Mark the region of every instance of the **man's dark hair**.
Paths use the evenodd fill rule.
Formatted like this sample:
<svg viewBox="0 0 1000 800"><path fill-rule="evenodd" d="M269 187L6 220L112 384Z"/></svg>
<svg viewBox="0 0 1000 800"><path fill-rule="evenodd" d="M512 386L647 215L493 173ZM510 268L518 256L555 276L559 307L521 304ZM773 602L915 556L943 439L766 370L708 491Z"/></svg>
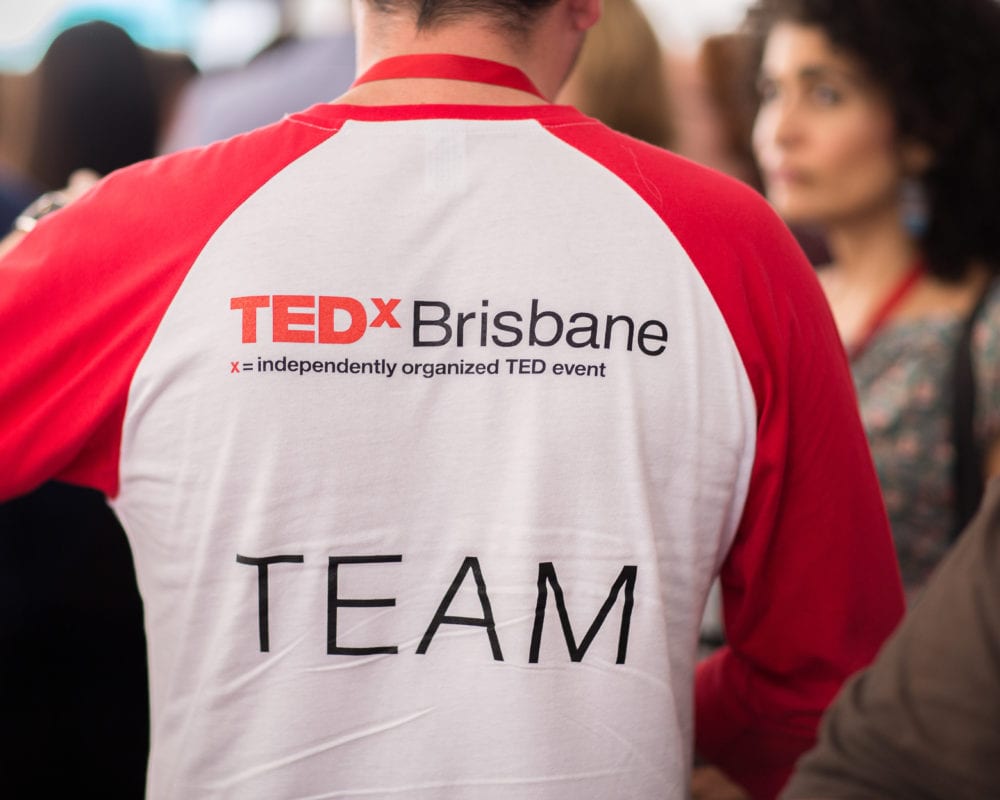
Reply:
<svg viewBox="0 0 1000 800"><path fill-rule="evenodd" d="M427 30L448 22L472 16L487 16L505 28L513 31L524 32L539 13L555 4L556 0L368 0L374 7L385 12L394 12L410 8L416 15L418 29Z"/></svg>
<svg viewBox="0 0 1000 800"><path fill-rule="evenodd" d="M757 41L759 54L770 29L782 21L819 28L837 49L858 60L870 80L884 91L895 121L898 140L925 143L933 152L933 162L922 178L929 199L931 219L921 244L930 270L940 278L957 280L964 276L971 263L981 260L994 270L1000 269L1000 237L996 233L1000 212L1000 5L996 0L758 0L747 15L747 28Z"/></svg>

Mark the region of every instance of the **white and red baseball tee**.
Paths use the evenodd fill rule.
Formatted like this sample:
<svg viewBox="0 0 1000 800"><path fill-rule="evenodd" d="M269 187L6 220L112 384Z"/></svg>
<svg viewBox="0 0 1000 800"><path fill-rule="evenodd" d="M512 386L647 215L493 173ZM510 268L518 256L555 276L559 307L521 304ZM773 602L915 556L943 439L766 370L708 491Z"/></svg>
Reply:
<svg viewBox="0 0 1000 800"><path fill-rule="evenodd" d="M77 203L47 218L0 265L0 496L13 497L52 477L104 490L130 538L146 615L151 691L150 798L556 798L683 798L689 779L695 722L695 647L707 591L721 569L729 644L697 669L697 747L764 798L773 795L814 736L818 716L845 677L869 661L903 610L894 556L844 357L815 277L788 233L750 188L616 133L571 108L541 104L521 107L320 105L250 134L118 171ZM474 60L430 58L389 66L458 79L491 80Z"/></svg>

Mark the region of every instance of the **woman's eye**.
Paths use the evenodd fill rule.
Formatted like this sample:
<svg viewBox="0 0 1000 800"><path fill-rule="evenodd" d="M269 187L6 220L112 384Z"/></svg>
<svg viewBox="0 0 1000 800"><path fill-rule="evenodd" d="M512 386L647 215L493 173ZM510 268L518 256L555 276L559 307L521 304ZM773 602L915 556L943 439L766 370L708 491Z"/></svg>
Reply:
<svg viewBox="0 0 1000 800"><path fill-rule="evenodd" d="M774 81L762 78L757 81L756 85L758 96L761 102L766 102L772 100L777 97L778 91L777 86Z"/></svg>
<svg viewBox="0 0 1000 800"><path fill-rule="evenodd" d="M814 87L812 91L813 97L822 105L836 105L841 101L842 97L841 93L836 89L830 86L819 84Z"/></svg>

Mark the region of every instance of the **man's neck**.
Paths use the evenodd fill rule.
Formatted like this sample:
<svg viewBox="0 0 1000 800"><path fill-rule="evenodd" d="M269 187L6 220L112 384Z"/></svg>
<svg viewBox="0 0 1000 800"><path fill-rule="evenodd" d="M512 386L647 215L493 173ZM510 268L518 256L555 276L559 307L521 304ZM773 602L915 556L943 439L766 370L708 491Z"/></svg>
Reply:
<svg viewBox="0 0 1000 800"><path fill-rule="evenodd" d="M480 105L501 106L534 105L544 102L536 95L505 87L445 79L408 78L373 82L354 87L335 101L339 103L366 106L435 104L452 105Z"/></svg>
<svg viewBox="0 0 1000 800"><path fill-rule="evenodd" d="M500 62L517 68L526 74L546 99L554 98L570 70L583 37L581 32L576 43L573 36L543 15L531 32L521 35L505 31L490 20L472 18L450 22L419 32L411 18L404 14L384 14L360 4L361 9L356 18L358 41L358 75L362 74L377 62L394 56L434 53L463 55ZM500 105L523 105L540 103L536 95L516 89L473 82L433 78L408 78L377 81L354 87L337 101L365 105L429 103L466 103ZM535 42L543 42L548 46L538 47Z"/></svg>

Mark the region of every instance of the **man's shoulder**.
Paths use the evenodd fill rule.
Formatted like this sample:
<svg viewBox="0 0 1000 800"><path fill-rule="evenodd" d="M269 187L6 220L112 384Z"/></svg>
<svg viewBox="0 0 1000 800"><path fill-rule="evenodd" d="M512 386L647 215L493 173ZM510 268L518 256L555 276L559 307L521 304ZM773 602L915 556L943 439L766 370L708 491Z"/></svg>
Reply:
<svg viewBox="0 0 1000 800"><path fill-rule="evenodd" d="M298 124L289 117L278 122L205 145L194 147L163 155L125 167L110 175L101 182L101 198L105 203L133 207L136 196L141 196L144 201L133 209L144 216L163 213L172 205L227 203L226 197L245 199L246 195L303 154L319 144L335 132Z"/></svg>
<svg viewBox="0 0 1000 800"><path fill-rule="evenodd" d="M599 122L581 115L579 123L546 126L549 131L611 171L627 183L658 212L676 221L687 219L700 224L723 223L729 227L743 223L753 227L763 224L769 228L776 223L776 214L760 193L742 181L663 148L613 130Z"/></svg>

